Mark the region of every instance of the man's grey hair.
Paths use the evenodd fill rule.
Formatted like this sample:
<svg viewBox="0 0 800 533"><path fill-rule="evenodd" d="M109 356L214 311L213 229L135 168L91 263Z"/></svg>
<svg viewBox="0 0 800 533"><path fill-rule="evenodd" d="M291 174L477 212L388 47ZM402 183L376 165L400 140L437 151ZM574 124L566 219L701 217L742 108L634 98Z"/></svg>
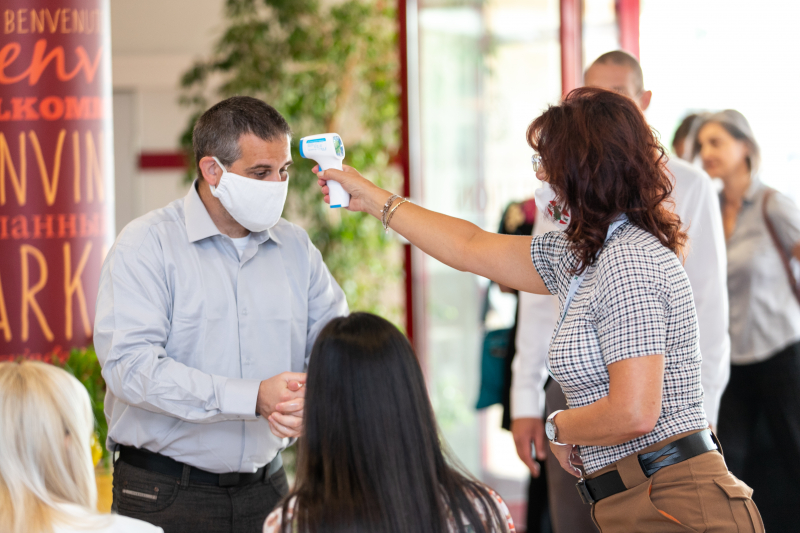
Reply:
<svg viewBox="0 0 800 533"><path fill-rule="evenodd" d="M758 172L761 160L760 149L749 123L741 112L731 109L727 109L722 111L714 113L702 115L701 120L698 120L693 124L691 137L692 159L700 153L700 145L697 139L699 132L706 124L713 123L719 124L723 128L735 139L744 142L749 149L749 154L746 158L751 174L754 175Z"/></svg>
<svg viewBox="0 0 800 533"><path fill-rule="evenodd" d="M281 140L291 135L291 130L287 122L281 114L271 106L258 99L246 96L235 96L219 102L201 115L194 126L192 140L195 159L198 169L198 177L202 177L199 167L199 160L206 156L216 156L227 169L242 156L238 142L241 135L250 133L265 141Z"/></svg>
<svg viewBox="0 0 800 533"><path fill-rule="evenodd" d="M634 56L627 52L621 50L617 50L601 54L592 64L587 71L593 66L599 64L607 64L611 63L616 65L628 67L634 74L636 88L638 95L644 91L643 72L640 63Z"/></svg>

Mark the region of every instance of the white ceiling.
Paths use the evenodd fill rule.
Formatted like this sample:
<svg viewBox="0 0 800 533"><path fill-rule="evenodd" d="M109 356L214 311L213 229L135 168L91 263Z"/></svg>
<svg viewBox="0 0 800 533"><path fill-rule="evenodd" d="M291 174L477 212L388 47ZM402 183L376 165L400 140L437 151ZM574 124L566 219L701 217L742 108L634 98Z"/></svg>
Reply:
<svg viewBox="0 0 800 533"><path fill-rule="evenodd" d="M197 57L208 53L224 25L224 0L110 0L111 10L111 22L112 54L132 56L153 55L189 55Z"/></svg>

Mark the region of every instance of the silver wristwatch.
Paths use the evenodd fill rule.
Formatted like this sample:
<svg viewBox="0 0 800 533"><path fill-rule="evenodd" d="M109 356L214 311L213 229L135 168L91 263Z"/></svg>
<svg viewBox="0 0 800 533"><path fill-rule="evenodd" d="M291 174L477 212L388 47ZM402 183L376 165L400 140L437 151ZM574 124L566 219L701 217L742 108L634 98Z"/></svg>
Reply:
<svg viewBox="0 0 800 533"><path fill-rule="evenodd" d="M547 437L554 445L564 446L568 444L562 443L558 441L558 430L554 420L557 414L564 410L557 410L552 413L547 417L545 425L545 432Z"/></svg>

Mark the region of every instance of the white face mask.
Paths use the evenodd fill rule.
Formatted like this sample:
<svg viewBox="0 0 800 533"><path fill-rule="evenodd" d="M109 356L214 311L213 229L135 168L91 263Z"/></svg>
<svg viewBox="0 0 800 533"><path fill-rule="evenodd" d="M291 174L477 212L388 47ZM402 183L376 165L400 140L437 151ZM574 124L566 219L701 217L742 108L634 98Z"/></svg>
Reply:
<svg viewBox="0 0 800 533"><path fill-rule="evenodd" d="M220 200L222 204L231 216L244 227L252 232L260 232L273 227L280 219L288 192L288 180L279 182L257 180L241 176L227 171L215 156L214 159L223 172L222 176L217 186L210 186L211 193Z"/></svg>
<svg viewBox="0 0 800 533"><path fill-rule="evenodd" d="M568 209L556 202L556 194L548 182L542 182L542 186L535 191L534 196L537 209L545 215L548 219L552 221L559 230L563 230L567 228L571 219Z"/></svg>

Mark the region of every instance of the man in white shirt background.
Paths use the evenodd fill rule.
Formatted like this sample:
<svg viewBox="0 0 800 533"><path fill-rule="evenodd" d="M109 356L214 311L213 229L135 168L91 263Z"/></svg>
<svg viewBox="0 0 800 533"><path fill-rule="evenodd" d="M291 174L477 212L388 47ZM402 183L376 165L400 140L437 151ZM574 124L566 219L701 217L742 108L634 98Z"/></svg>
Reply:
<svg viewBox="0 0 800 533"><path fill-rule="evenodd" d="M692 287L698 319L702 360L701 373L706 415L712 427L716 425L720 401L729 377L730 343L728 331L727 265L724 236L718 198L710 178L703 171L673 156L667 163L667 169L674 177L673 199L676 211L688 232L689 240L684 266ZM547 413L566 408L566 400L557 382L550 380L545 391L547 372L545 364L550 339L558 317L558 302L555 296L545 296L520 293L517 338L517 352L514 362L511 398L512 429L518 454L536 477L540 467L531 456L532 444L536 451L536 459L548 461L548 493L554 533L580 533L597 531L591 520L589 507L583 504L575 487L575 478L564 471L548 451L549 447L544 432L544 419ZM616 91L634 100L644 112L649 106L653 92L644 90L642 68L634 57L622 50L602 54L584 73L585 85ZM543 219L538 219L533 234L550 231Z"/></svg>
<svg viewBox="0 0 800 533"><path fill-rule="evenodd" d="M304 230L281 219L288 186L291 132L284 118L272 107L252 97L232 97L213 106L199 118L192 135L198 174L186 197L134 220L120 234L102 266L94 339L107 387L105 411L109 423L108 448L120 453L115 463L112 511L160 525L165 531L260 532L267 514L289 489L279 453L301 432L305 370L315 338L330 319L349 313L344 295Z"/></svg>

